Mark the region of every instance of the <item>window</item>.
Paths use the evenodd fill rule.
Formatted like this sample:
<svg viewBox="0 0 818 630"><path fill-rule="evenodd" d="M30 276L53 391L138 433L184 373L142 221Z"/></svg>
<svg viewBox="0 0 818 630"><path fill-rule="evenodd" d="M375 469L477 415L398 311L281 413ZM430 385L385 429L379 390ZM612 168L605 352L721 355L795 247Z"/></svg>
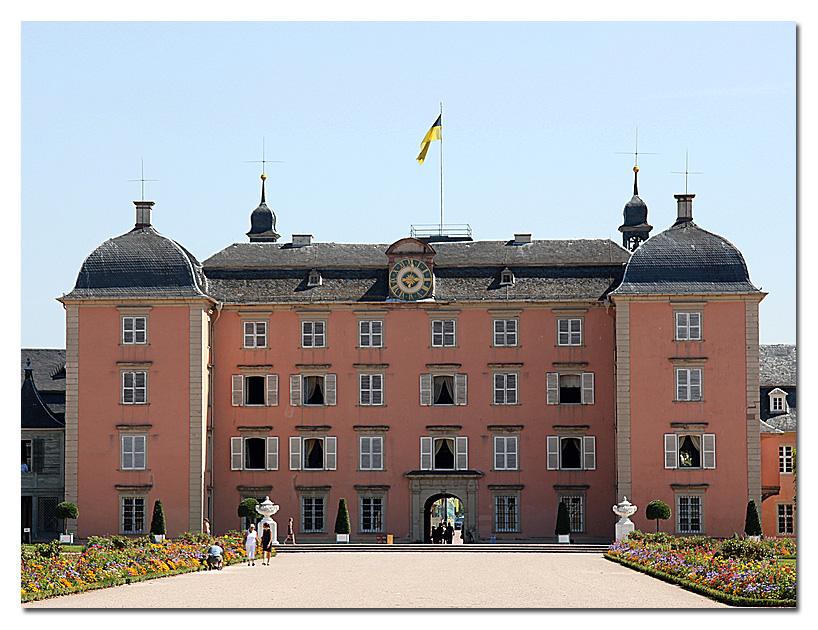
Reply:
<svg viewBox="0 0 818 630"><path fill-rule="evenodd" d="M701 341L701 313L695 312L675 312L675 318L676 322L675 327L676 341Z"/></svg>
<svg viewBox="0 0 818 630"><path fill-rule="evenodd" d="M239 437L231 437L231 470L278 470L278 452L279 448L278 437L274 437L259 435L246 435Z"/></svg>
<svg viewBox="0 0 818 630"><path fill-rule="evenodd" d="M147 468L146 461L146 435L121 435L121 463L120 465L122 470L144 470Z"/></svg>
<svg viewBox="0 0 818 630"><path fill-rule="evenodd" d="M518 344L518 319L493 319L493 346L516 347Z"/></svg>
<svg viewBox="0 0 818 630"><path fill-rule="evenodd" d="M590 372L570 373L554 373L546 373L547 404L594 404L594 373Z"/></svg>
<svg viewBox="0 0 818 630"><path fill-rule="evenodd" d="M518 470L518 440L517 436L494 436L494 470Z"/></svg>
<svg viewBox="0 0 818 630"><path fill-rule="evenodd" d="M56 497L37 497L37 524L39 533L48 532L58 532L56 513L56 509L59 499Z"/></svg>
<svg viewBox="0 0 818 630"><path fill-rule="evenodd" d="M147 402L147 372L122 372L122 404L143 404Z"/></svg>
<svg viewBox="0 0 818 630"><path fill-rule="evenodd" d="M383 404L383 374L377 373L363 373L359 375L359 404L363 406L374 406Z"/></svg>
<svg viewBox="0 0 818 630"><path fill-rule="evenodd" d="M578 436L547 436L546 440L547 452L547 470L595 470L595 436L576 435Z"/></svg>
<svg viewBox="0 0 818 630"><path fill-rule="evenodd" d="M518 393L517 391L518 377L517 373L493 373L493 404L498 405L516 405L518 402Z"/></svg>
<svg viewBox="0 0 818 630"><path fill-rule="evenodd" d="M456 320L452 319L444 320L431 320L432 338L432 347L454 347L456 343Z"/></svg>
<svg viewBox="0 0 818 630"><path fill-rule="evenodd" d="M785 474L789 474L793 473L793 447L786 445L779 445L779 472Z"/></svg>
<svg viewBox="0 0 818 630"><path fill-rule="evenodd" d="M290 448L290 470L335 470L337 463L337 438L329 436L300 436L289 438Z"/></svg>
<svg viewBox="0 0 818 630"><path fill-rule="evenodd" d="M501 271L500 277L500 285L503 286L513 285L515 281L515 277L513 273L510 269L506 268Z"/></svg>
<svg viewBox="0 0 818 630"><path fill-rule="evenodd" d="M243 326L244 332L243 336L244 340L244 348L267 348L267 322L261 321L244 321Z"/></svg>
<svg viewBox="0 0 818 630"><path fill-rule="evenodd" d="M514 532L518 531L518 496L494 495L494 531L499 532Z"/></svg>
<svg viewBox="0 0 818 630"><path fill-rule="evenodd" d="M702 368L676 368L676 401L700 401L702 398L702 380L701 376Z"/></svg>
<svg viewBox="0 0 818 630"><path fill-rule="evenodd" d="M359 436L359 470L383 470L383 436Z"/></svg>
<svg viewBox="0 0 818 630"><path fill-rule="evenodd" d="M321 273L317 270L314 269L309 272L308 276L307 285L309 287L322 286L322 277Z"/></svg>
<svg viewBox="0 0 818 630"><path fill-rule="evenodd" d="M248 375L232 375L232 406L246 406L261 405L274 406L278 405L278 375L271 374L261 375L246 374Z"/></svg>
<svg viewBox="0 0 818 630"><path fill-rule="evenodd" d="M420 374L420 402L421 406L438 405L465 405L467 401L467 375L463 374Z"/></svg>
<svg viewBox="0 0 818 630"><path fill-rule="evenodd" d="M317 495L306 495L301 497L302 513L302 531L308 533L319 533L325 531L325 497Z"/></svg>
<svg viewBox="0 0 818 630"><path fill-rule="evenodd" d="M558 334L558 346L582 346L582 324L583 320L580 318L561 318L557 320Z"/></svg>
<svg viewBox="0 0 818 630"><path fill-rule="evenodd" d="M569 514L570 528L571 533L581 533L585 531L584 524L584 495L580 494L574 494L570 495L562 495L559 500L566 505Z"/></svg>
<svg viewBox="0 0 818 630"><path fill-rule="evenodd" d="M360 531L363 533L375 533L383 531L383 496L360 496Z"/></svg>
<svg viewBox="0 0 818 630"><path fill-rule="evenodd" d="M699 495L677 495L677 529L678 533L691 533L698 534L703 533L703 496Z"/></svg>
<svg viewBox="0 0 818 630"><path fill-rule="evenodd" d="M301 326L302 348L321 348L326 347L326 339L325 335L326 323L323 321L302 321Z"/></svg>
<svg viewBox="0 0 818 630"><path fill-rule="evenodd" d="M21 465L21 472L30 472L41 473L45 472L45 461L44 450L45 440L38 438L32 439L21 439L21 463L26 465L24 470Z"/></svg>
<svg viewBox="0 0 818 630"><path fill-rule="evenodd" d="M769 392L770 412L776 414L785 413L789 411L787 403L787 395L785 391L779 388L776 388Z"/></svg>
<svg viewBox="0 0 818 630"><path fill-rule="evenodd" d="M715 434L685 433L665 434L665 468L697 468L712 469L716 467L715 448Z"/></svg>
<svg viewBox="0 0 818 630"><path fill-rule="evenodd" d="M313 406L336 405L337 400L336 391L337 378L335 374L310 374L306 375L290 375L290 406Z"/></svg>
<svg viewBox="0 0 818 630"><path fill-rule="evenodd" d="M467 437L455 436L437 437L423 436L420 438L421 444L421 470L468 470L468 444Z"/></svg>
<svg viewBox="0 0 818 630"><path fill-rule="evenodd" d="M794 535L794 504L777 504L777 533L779 536L784 535Z"/></svg>
<svg viewBox="0 0 818 630"><path fill-rule="evenodd" d="M359 347L383 347L383 321L379 320L359 320Z"/></svg>
<svg viewBox="0 0 818 630"><path fill-rule="evenodd" d="M145 496L121 496L121 532L125 534L141 534L145 533Z"/></svg>
<svg viewBox="0 0 818 630"><path fill-rule="evenodd" d="M147 317L141 316L122 316L122 344L143 344L147 343Z"/></svg>
<svg viewBox="0 0 818 630"><path fill-rule="evenodd" d="M780 412L784 411L784 398L779 396L775 397L771 397L771 410L775 412Z"/></svg>

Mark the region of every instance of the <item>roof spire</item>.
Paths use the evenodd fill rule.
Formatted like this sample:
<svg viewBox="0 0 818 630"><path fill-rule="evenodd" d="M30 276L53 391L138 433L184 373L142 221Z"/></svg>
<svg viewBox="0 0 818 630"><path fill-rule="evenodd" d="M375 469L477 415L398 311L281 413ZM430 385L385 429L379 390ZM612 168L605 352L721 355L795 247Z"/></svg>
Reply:
<svg viewBox="0 0 818 630"><path fill-rule="evenodd" d="M633 167L634 177L634 187L633 194L634 196L638 196L638 186L637 177L639 169L638 165Z"/></svg>
<svg viewBox="0 0 818 630"><path fill-rule="evenodd" d="M262 183L261 196L261 202L262 204L266 203L265 194L265 186L266 174L262 173L261 176Z"/></svg>

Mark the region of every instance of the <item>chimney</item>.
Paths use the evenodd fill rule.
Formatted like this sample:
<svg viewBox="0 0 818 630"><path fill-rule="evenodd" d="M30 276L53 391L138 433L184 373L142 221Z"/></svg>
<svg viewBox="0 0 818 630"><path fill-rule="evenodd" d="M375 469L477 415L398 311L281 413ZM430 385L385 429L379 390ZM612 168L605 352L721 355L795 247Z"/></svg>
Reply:
<svg viewBox="0 0 818 630"><path fill-rule="evenodd" d="M695 194L690 194L686 193L684 194L678 194L673 196L677 199L677 222L686 221L692 221L692 200L695 196Z"/></svg>
<svg viewBox="0 0 818 630"><path fill-rule="evenodd" d="M311 245L312 235L308 234L292 234L292 244L294 247L298 247Z"/></svg>
<svg viewBox="0 0 818 630"><path fill-rule="evenodd" d="M151 208L155 202L141 200L143 201L134 201L136 208L136 227L147 227L151 226Z"/></svg>
<svg viewBox="0 0 818 630"><path fill-rule="evenodd" d="M527 244L531 243L531 234L529 233L525 234L515 233L514 238L514 244Z"/></svg>

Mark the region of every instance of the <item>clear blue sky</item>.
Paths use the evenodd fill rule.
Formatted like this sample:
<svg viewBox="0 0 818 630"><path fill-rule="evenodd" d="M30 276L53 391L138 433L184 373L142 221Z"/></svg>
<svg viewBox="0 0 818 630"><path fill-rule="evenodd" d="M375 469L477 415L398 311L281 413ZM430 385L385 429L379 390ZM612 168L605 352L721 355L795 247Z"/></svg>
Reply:
<svg viewBox="0 0 818 630"><path fill-rule="evenodd" d="M741 248L754 284L770 294L761 304L761 343L796 343L796 28L793 22L678 23L418 22L225 23L27 22L22 24L21 105L21 346L64 347L64 309L54 298L71 291L84 258L105 240L131 230L140 186L140 160L145 164L145 198L155 201L153 225L203 260L234 242L246 242L250 213L259 202L261 164L263 138L267 159L285 161L267 165L267 201L276 213L283 242L294 233L312 233L317 241L389 243L408 235L410 225L440 220L440 153L436 142L423 165L416 162L421 140L443 106L445 221L471 224L475 239L508 239L516 232L531 232L536 239L609 238L621 243L622 210L632 193L632 154L638 127L641 197L647 202L655 235L675 221L675 195L684 191L685 152L689 152L689 190L694 193L693 220Z"/></svg>

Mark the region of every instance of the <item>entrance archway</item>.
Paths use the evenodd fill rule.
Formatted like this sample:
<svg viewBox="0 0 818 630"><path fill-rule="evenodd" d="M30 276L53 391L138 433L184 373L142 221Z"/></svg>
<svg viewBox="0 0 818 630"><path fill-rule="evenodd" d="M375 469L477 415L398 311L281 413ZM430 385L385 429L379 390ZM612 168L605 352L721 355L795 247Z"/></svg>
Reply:
<svg viewBox="0 0 818 630"><path fill-rule="evenodd" d="M447 497L455 497L462 502L465 518L463 527L473 530L477 534L479 508L478 503L478 484L484 473L475 470L453 471L422 471L410 471L404 474L409 484L410 500L410 540L420 543L428 540L430 533L430 508L437 500Z"/></svg>
<svg viewBox="0 0 818 630"><path fill-rule="evenodd" d="M465 517L465 505L461 499L455 495L450 493L439 493L429 497L426 501L424 507L424 536L423 543L433 543L431 534L432 528L437 526L440 522L445 527L448 521L454 527L454 522L457 517L461 516ZM456 536L460 534L455 532Z"/></svg>

